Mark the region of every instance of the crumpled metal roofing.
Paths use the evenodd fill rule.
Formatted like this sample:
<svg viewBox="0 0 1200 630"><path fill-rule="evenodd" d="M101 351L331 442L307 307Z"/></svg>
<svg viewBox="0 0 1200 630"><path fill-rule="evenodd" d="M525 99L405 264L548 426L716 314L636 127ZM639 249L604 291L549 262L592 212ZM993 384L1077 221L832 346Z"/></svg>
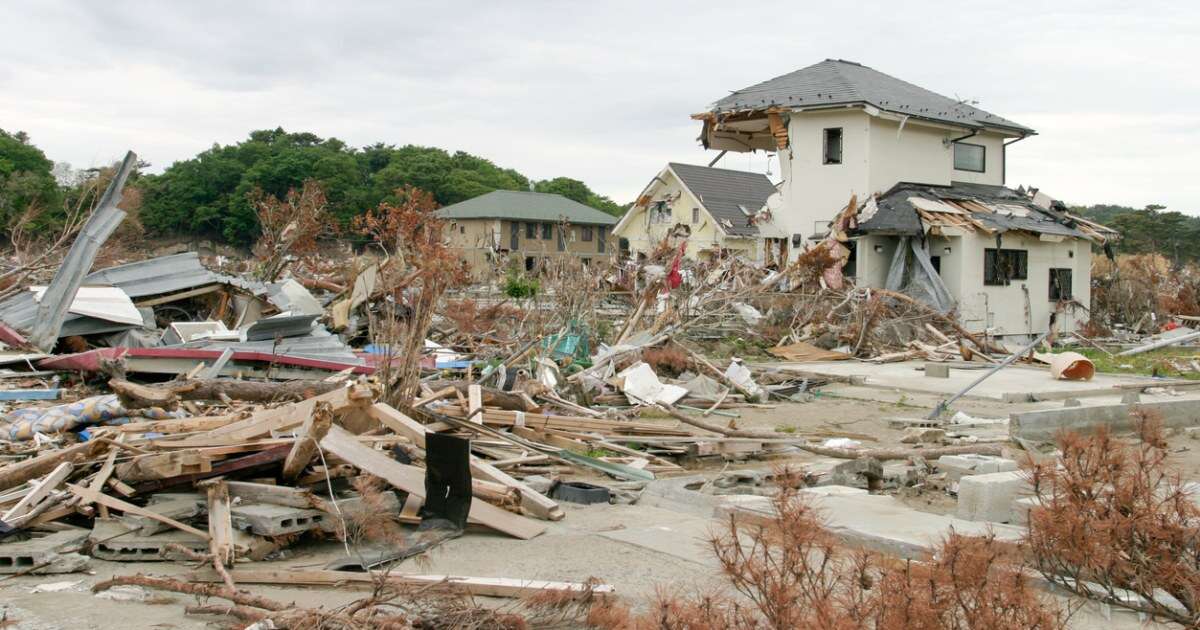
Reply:
<svg viewBox="0 0 1200 630"><path fill-rule="evenodd" d="M262 296L268 292L264 284L213 272L202 265L196 252L188 252L105 268L91 273L84 277L83 286L114 286L120 288L133 299L172 293L214 284L225 284L235 286L255 295ZM37 318L37 303L31 291L24 291L0 303L0 320L21 331L28 331ZM128 324L120 324L69 313L59 336L85 335L126 330L135 327Z"/></svg>
<svg viewBox="0 0 1200 630"><path fill-rule="evenodd" d="M323 326L317 325L310 334L279 339L277 344L275 339L239 342L214 340L199 340L166 347L223 350L228 347L238 351L249 351L303 358L338 362L355 365L364 365L365 361L359 357L337 336L331 333Z"/></svg>
<svg viewBox="0 0 1200 630"><path fill-rule="evenodd" d="M951 186L937 186L909 183L898 184L875 200L876 211L867 218L861 213L856 233L885 233L905 235L919 235L925 232L927 226L909 198L917 197L950 204L952 208L964 213L987 229L1001 233L1014 230L1076 238L1089 239L1089 235L1065 223L1050 212L1034 204L1028 197L1008 188L1001 186L961 182L952 182ZM1006 207L1024 209L1026 217L1006 211ZM978 203L992 212L976 211L970 207L970 203Z"/></svg>

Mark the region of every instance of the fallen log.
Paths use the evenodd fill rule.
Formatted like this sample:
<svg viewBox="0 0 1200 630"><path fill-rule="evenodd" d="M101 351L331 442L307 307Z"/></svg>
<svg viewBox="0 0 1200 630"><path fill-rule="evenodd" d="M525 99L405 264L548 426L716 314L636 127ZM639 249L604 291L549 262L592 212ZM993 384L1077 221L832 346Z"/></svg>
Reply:
<svg viewBox="0 0 1200 630"><path fill-rule="evenodd" d="M536 412L541 408L535 404L532 404L517 392L507 392L491 388L481 387L483 406L508 410L528 412ZM464 396L468 396L471 383L464 380L454 381L435 381L427 383L432 389L437 390L452 387L459 391Z"/></svg>
<svg viewBox="0 0 1200 630"><path fill-rule="evenodd" d="M304 400L341 388L344 384L319 381L262 382L220 379L194 379L151 385L143 385L115 378L109 381L109 386L118 396L123 406L128 409L159 407L169 409L175 408L180 400L236 400L260 403Z"/></svg>

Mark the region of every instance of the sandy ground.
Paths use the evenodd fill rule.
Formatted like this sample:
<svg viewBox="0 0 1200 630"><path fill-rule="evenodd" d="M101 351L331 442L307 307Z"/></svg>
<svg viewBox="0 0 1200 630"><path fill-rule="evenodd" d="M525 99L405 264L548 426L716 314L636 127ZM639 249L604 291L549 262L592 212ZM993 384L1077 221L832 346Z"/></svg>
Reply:
<svg viewBox="0 0 1200 630"><path fill-rule="evenodd" d="M642 606L660 589L688 592L722 584L716 566L703 540L718 522L711 519L711 509L701 505L677 505L648 497L636 505L564 506L568 516L535 540L519 541L475 529L437 549L425 560L402 565L397 572L580 581L592 576L615 586L619 595ZM0 628L48 629L220 628L220 618L184 616L183 606L194 602L190 597L170 594L150 602L105 600L90 593L90 586L110 576L138 573L169 575L185 574L189 567L175 563L115 563L93 560L90 573L19 577L0 580ZM875 437L874 446L896 446L902 431L888 427L888 417L923 417L937 401L937 396L866 387L841 385L828 387L811 403L777 405L774 409L738 409L737 427L756 429L794 427L796 432L847 432ZM252 586L252 590L274 599L335 608L364 594L361 590ZM338 543L323 542L296 546L280 561L253 563L254 568L318 568L343 553ZM1107 627L1117 629L1144 627L1133 614L1114 612L1109 620L1098 606L1090 603L1077 613L1072 624L1079 628ZM799 451L769 459L735 463L705 462L696 468L711 475L726 467L769 470L781 464L813 464L824 459ZM992 400L966 399L955 408L978 418L1002 418L1014 410L1044 408L1062 403L1007 404ZM1190 478L1200 477L1200 443L1181 435L1172 437L1173 459ZM942 495L909 498L910 506L942 513L953 509L953 498ZM38 592L38 585L56 585L54 592Z"/></svg>

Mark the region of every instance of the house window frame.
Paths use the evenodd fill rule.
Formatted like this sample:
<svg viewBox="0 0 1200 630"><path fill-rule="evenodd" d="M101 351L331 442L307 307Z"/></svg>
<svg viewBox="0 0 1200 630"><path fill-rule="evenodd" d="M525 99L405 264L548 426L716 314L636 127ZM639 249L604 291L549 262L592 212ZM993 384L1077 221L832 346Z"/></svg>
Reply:
<svg viewBox="0 0 1200 630"><path fill-rule="evenodd" d="M525 238L528 240L535 240L537 237L537 223L533 222L525 222Z"/></svg>
<svg viewBox="0 0 1200 630"><path fill-rule="evenodd" d="M952 158L953 166L954 170L962 171L966 172L983 173L987 172L987 149L986 145L964 142L954 142L953 145L954 146ZM980 149L981 165L979 169L960 167L958 163L958 146L973 147Z"/></svg>
<svg viewBox="0 0 1200 630"><path fill-rule="evenodd" d="M988 286L1007 286L1014 280L1028 280L1028 250L1011 248L984 248L983 285ZM1010 273L1001 278L997 272L1001 271L1001 266L1005 266ZM1011 258L1011 264L1007 265L1003 264ZM993 259L989 262L989 254Z"/></svg>
<svg viewBox="0 0 1200 630"><path fill-rule="evenodd" d="M548 222L541 222L541 240L553 240L553 224Z"/></svg>
<svg viewBox="0 0 1200 630"><path fill-rule="evenodd" d="M1048 298L1050 302L1068 301L1073 299L1072 285L1073 283L1073 268L1051 267L1048 271ZM1063 282L1065 275L1065 288Z"/></svg>
<svg viewBox="0 0 1200 630"><path fill-rule="evenodd" d="M581 241L587 242L591 242L593 239L593 227L590 225L580 225L580 235Z"/></svg>
<svg viewBox="0 0 1200 630"><path fill-rule="evenodd" d="M832 127L830 128L824 128L822 134L822 165L839 165L844 163L844 127ZM831 132L836 132L837 146L837 152L836 159L831 157L830 147L831 145Z"/></svg>
<svg viewBox="0 0 1200 630"><path fill-rule="evenodd" d="M700 207L692 207L691 224L700 224Z"/></svg>

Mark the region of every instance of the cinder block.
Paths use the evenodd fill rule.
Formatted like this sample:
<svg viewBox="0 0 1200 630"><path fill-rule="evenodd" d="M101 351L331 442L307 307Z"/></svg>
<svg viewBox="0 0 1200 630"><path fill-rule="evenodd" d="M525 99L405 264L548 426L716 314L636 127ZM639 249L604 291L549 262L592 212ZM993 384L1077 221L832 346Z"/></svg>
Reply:
<svg viewBox="0 0 1200 630"><path fill-rule="evenodd" d="M1017 471L992 473L964 476L959 480L958 493L957 517L964 520L1006 523L1015 521L1013 508L1014 502L1019 498L1030 495L1031 489L1024 473Z"/></svg>
<svg viewBox="0 0 1200 630"><path fill-rule="evenodd" d="M924 364L924 372L926 377L943 378L949 378L950 364L930 362Z"/></svg>
<svg viewBox="0 0 1200 630"><path fill-rule="evenodd" d="M234 527L264 536L278 536L306 531L317 528L326 516L323 512L317 510L296 508L262 503L253 503L235 506L230 510Z"/></svg>
<svg viewBox="0 0 1200 630"><path fill-rule="evenodd" d="M0 574L30 573L35 574L67 573L83 570L88 564L89 558L66 549L76 549L87 536L77 531L66 531L18 542L9 542L0 544Z"/></svg>
<svg viewBox="0 0 1200 630"><path fill-rule="evenodd" d="M91 555L102 560L133 562L180 560L188 559L186 554L168 548L174 545L199 553L208 553L208 543L185 532L172 529L147 536L127 528L120 520L97 518L90 537L92 542Z"/></svg>

